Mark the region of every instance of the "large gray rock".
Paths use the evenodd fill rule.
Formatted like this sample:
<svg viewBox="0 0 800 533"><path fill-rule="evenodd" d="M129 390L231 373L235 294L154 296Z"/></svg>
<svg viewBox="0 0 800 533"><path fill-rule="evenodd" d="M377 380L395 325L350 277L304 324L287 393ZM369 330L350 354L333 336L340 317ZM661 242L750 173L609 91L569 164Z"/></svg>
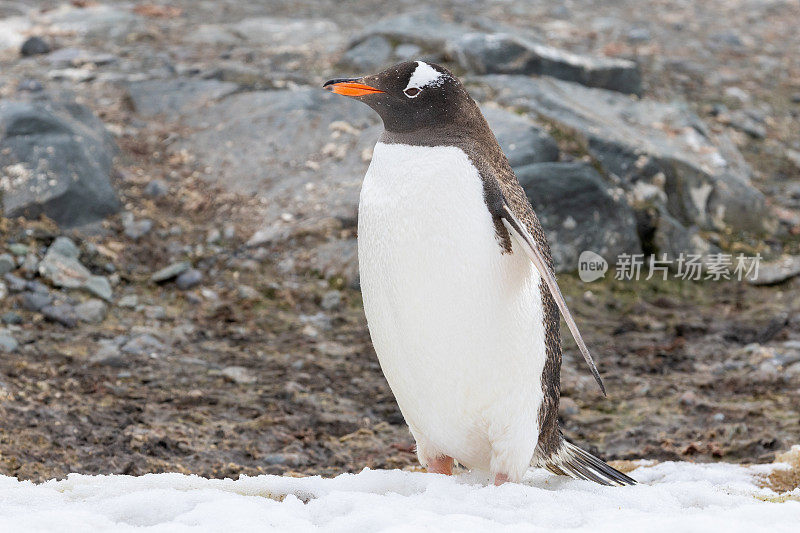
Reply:
<svg viewBox="0 0 800 533"><path fill-rule="evenodd" d="M633 202L646 197L644 203L664 211L683 226L696 226L702 230L764 234L774 230L775 224L767 209L763 195L749 183L750 171L739 153L726 137L714 135L697 116L682 105L635 99L616 92L590 88L546 77L532 78L521 76L492 75L479 78L499 103L524 111L547 121L581 144L602 170L629 193Z"/></svg>
<svg viewBox="0 0 800 533"><path fill-rule="evenodd" d="M391 43L384 37L377 35L372 35L347 51L342 58L341 62L343 66L352 67L356 72L369 73L388 66L388 63L393 51Z"/></svg>
<svg viewBox="0 0 800 533"><path fill-rule="evenodd" d="M228 26L238 36L251 43L269 46L272 53L283 51L300 52L326 51L335 50L344 44L344 34L334 22L324 19L260 17L261 18L248 18Z"/></svg>
<svg viewBox="0 0 800 533"><path fill-rule="evenodd" d="M577 270L580 253L587 250L597 253L610 263L614 264L618 255L641 253L635 217L622 192L609 186L591 165L584 163L554 163L550 162L529 165L516 169L516 174L547 234L557 271Z"/></svg>
<svg viewBox="0 0 800 533"><path fill-rule="evenodd" d="M495 135L509 162L513 168L533 163L557 161L559 156L559 150L556 141L543 129L527 118L501 108L484 106L481 110Z"/></svg>
<svg viewBox="0 0 800 533"><path fill-rule="evenodd" d="M292 90L252 92L232 95L201 113L185 116L185 123L197 131L184 142L175 143L172 150L186 150L194 155L202 166L213 169L206 177L239 192L258 193L270 199L264 225L269 226L284 213L315 217L339 217L355 220L360 185L380 130L375 125L379 119L367 106L329 93L318 88L301 88Z"/></svg>
<svg viewBox="0 0 800 533"><path fill-rule="evenodd" d="M119 40L138 27L144 22L143 18L126 9L108 5L92 5L84 7L77 7L65 4L57 8L47 11L41 15L40 21L51 26L54 30L73 33L90 38L99 38Z"/></svg>
<svg viewBox="0 0 800 533"><path fill-rule="evenodd" d="M468 33L448 42L448 53L457 60L461 67L471 72L479 74L509 74L546 75L592 87L598 87L621 92L637 94L641 93L641 75L638 65L632 61L610 58L582 56L507 34Z"/></svg>
<svg viewBox="0 0 800 533"><path fill-rule="evenodd" d="M71 101L20 101L6 100L0 102L0 180L3 191L3 214L8 217L24 216L35 219L44 214L65 228L98 221L120 208L117 196L110 182L113 158L117 149L113 140L101 121L86 107Z"/></svg>
<svg viewBox="0 0 800 533"><path fill-rule="evenodd" d="M356 45L372 36L381 36L395 43L406 43L415 44L427 51L442 50L448 41L457 39L470 28L443 19L438 13L432 10L420 10L393 16L389 16L366 28L352 41L351 45Z"/></svg>
<svg viewBox="0 0 800 533"><path fill-rule="evenodd" d="M127 88L134 109L143 116L165 115L171 118L175 118L186 112L194 111L235 92L238 88L238 84L216 80L190 79L183 79L179 78L166 80L161 79L147 80L130 83Z"/></svg>

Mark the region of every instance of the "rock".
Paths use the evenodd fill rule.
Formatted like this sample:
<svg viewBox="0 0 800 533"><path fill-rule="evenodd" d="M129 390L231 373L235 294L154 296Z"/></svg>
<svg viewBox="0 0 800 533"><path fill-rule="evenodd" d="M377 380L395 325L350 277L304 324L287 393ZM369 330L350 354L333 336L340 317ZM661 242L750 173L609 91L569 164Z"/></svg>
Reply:
<svg viewBox="0 0 800 533"><path fill-rule="evenodd" d="M199 109L227 96L238 90L238 84L216 80L188 79L173 79L167 80L158 79L133 82L128 85L127 89L136 112L145 117L161 115L174 119L184 112L191 111L195 112Z"/></svg>
<svg viewBox="0 0 800 533"><path fill-rule="evenodd" d="M64 80L76 83L87 82L95 79L96 75L95 71L88 68L66 68L62 69L59 69L48 72L48 78L55 80Z"/></svg>
<svg viewBox="0 0 800 533"><path fill-rule="evenodd" d="M340 307L342 299L342 295L340 291L336 290L332 290L325 293L321 300L321 307L326 310L332 310Z"/></svg>
<svg viewBox="0 0 800 533"><path fill-rule="evenodd" d="M559 415L564 418L572 417L576 415L581 411L578 405L573 399L566 397L561 397L559 403Z"/></svg>
<svg viewBox="0 0 800 533"><path fill-rule="evenodd" d="M8 289L5 283L4 282L0 282L0 302L2 302L8 295Z"/></svg>
<svg viewBox="0 0 800 533"><path fill-rule="evenodd" d="M332 51L340 48L344 41L343 32L335 23L328 19L300 18L255 17L245 19L230 26L233 31L249 43L268 46L272 53L281 52L303 52L307 53Z"/></svg>
<svg viewBox="0 0 800 533"><path fill-rule="evenodd" d="M557 271L571 271L577 269L579 256L585 249L594 252L613 265L620 254L641 253L634 214L621 192L607 185L591 165L584 163L557 163L549 162L524 166L517 169L516 174L541 222L550 242Z"/></svg>
<svg viewBox="0 0 800 533"><path fill-rule="evenodd" d="M60 236L55 239L48 248L48 252L55 253L67 258L78 259L80 254L79 249L72 240L64 236Z"/></svg>
<svg viewBox="0 0 800 533"><path fill-rule="evenodd" d="M147 184L144 189L144 193L149 196L156 198L161 197L168 193L169 189L167 183L162 180L158 179L154 179Z"/></svg>
<svg viewBox="0 0 800 533"><path fill-rule="evenodd" d="M31 280L26 282L26 289L29 291L41 294L49 294L49 288L44 284L36 280Z"/></svg>
<svg viewBox="0 0 800 533"><path fill-rule="evenodd" d="M167 317L166 309L162 306L144 306L143 310L145 317L152 320L161 320Z"/></svg>
<svg viewBox="0 0 800 533"><path fill-rule="evenodd" d="M256 382L257 378L246 368L239 366L230 366L222 369L220 373L226 380L238 384L251 384Z"/></svg>
<svg viewBox="0 0 800 533"><path fill-rule="evenodd" d="M10 17L0 18L0 51L11 48L16 49L22 45L26 38L31 25L30 19L25 16L8 16Z"/></svg>
<svg viewBox="0 0 800 533"><path fill-rule="evenodd" d="M640 44L649 42L652 38L649 30L645 28L633 28L627 32L626 37L628 41L633 44Z"/></svg>
<svg viewBox="0 0 800 533"><path fill-rule="evenodd" d="M203 276L202 272L196 269L189 269L178 276L175 282L177 287L181 290L188 290L200 284L203 280Z"/></svg>
<svg viewBox="0 0 800 533"><path fill-rule="evenodd" d="M0 255L0 275L4 275L16 269L16 262L10 254L5 253Z"/></svg>
<svg viewBox="0 0 800 533"><path fill-rule="evenodd" d="M657 102L645 99L637 100L616 92L590 88L554 79L496 75L483 77L479 80L495 92L495 100L502 105L514 107L545 119L563 135L571 138L582 146L604 172L631 195L638 189L649 188L656 192L649 195L655 204L684 226L696 226L702 230L770 234L777 226L766 206L764 196L749 184L750 171L740 154L726 136L713 134L701 120L684 106Z"/></svg>
<svg viewBox="0 0 800 533"><path fill-rule="evenodd" d="M6 99L0 102L0 168L2 172L0 183L5 190L2 198L4 215L8 217L22 216L35 219L44 214L63 227L77 226L97 221L119 209L119 202L110 182L113 158L117 149L113 140L101 121L86 107L70 101L19 101Z"/></svg>
<svg viewBox="0 0 800 533"><path fill-rule="evenodd" d="M728 124L732 127L756 139L765 139L767 132L765 125L764 124L754 119L746 113L740 110L730 112L730 114L727 118Z"/></svg>
<svg viewBox="0 0 800 533"><path fill-rule="evenodd" d="M421 10L387 17L368 27L352 41L351 45L356 45L373 36L380 36L392 42L417 45L427 51L441 51L449 40L458 39L469 28L444 20L439 14L432 10Z"/></svg>
<svg viewBox="0 0 800 533"><path fill-rule="evenodd" d="M107 305L102 301L98 299L91 299L76 306L75 307L75 313L78 319L84 322L93 323L101 323L105 318L107 314Z"/></svg>
<svg viewBox="0 0 800 533"><path fill-rule="evenodd" d="M21 56L30 56L49 53L50 51L50 45L43 38L36 36L31 36L22 45L20 49Z"/></svg>
<svg viewBox="0 0 800 533"><path fill-rule="evenodd" d="M39 274L50 281L54 286L72 289L84 289L107 301L111 300L113 293L108 279L103 276L94 275L74 257L61 255L58 248L50 248L39 265Z"/></svg>
<svg viewBox="0 0 800 533"><path fill-rule="evenodd" d="M356 72L365 73L369 73L376 72L387 66L393 51L392 46L388 40L378 35L374 35L367 38L346 52L342 58L341 63L348 67L352 67Z"/></svg>
<svg viewBox="0 0 800 533"><path fill-rule="evenodd" d="M132 338L121 347L121 352L126 354L135 355L163 355L166 350L166 347L163 343L153 336L148 334L142 334Z"/></svg>
<svg viewBox="0 0 800 533"><path fill-rule="evenodd" d="M246 300L255 300L260 298L260 294L257 290L252 287L248 285L238 285L237 292L239 299Z"/></svg>
<svg viewBox="0 0 800 533"><path fill-rule="evenodd" d="M125 235L133 240L137 240L147 234L152 229L153 223L150 219L143 219L135 220L133 214L128 212L123 214L122 221Z"/></svg>
<svg viewBox="0 0 800 533"><path fill-rule="evenodd" d="M421 54L422 50L418 45L412 44L399 44L394 50L394 57L401 61L412 60L417 57Z"/></svg>
<svg viewBox="0 0 800 533"><path fill-rule="evenodd" d="M26 280L15 275L10 273L6 273L3 278L7 285L9 292L14 293L18 293L27 290L27 284Z"/></svg>
<svg viewBox="0 0 800 533"><path fill-rule="evenodd" d="M691 255L701 256L700 264L703 269L707 258L711 254L720 253L719 249L702 238L696 226L685 227L667 213L662 212L654 226L653 243L659 259L665 256L667 261L676 262L682 256L687 257ZM672 265L677 267L677 263Z"/></svg>
<svg viewBox="0 0 800 533"><path fill-rule="evenodd" d="M359 288L357 248L356 239L329 241L315 248L307 268L321 273L325 279L342 278L353 288Z"/></svg>
<svg viewBox="0 0 800 533"><path fill-rule="evenodd" d="M113 340L104 339L100 341L100 347L94 355L90 358L90 362L114 368L125 368L131 365L129 363L121 353L119 348Z"/></svg>
<svg viewBox="0 0 800 533"><path fill-rule="evenodd" d="M20 305L25 309L31 311L40 311L42 308L51 304L53 300L51 295L32 292L22 292L20 299Z"/></svg>
<svg viewBox="0 0 800 533"><path fill-rule="evenodd" d="M0 329L0 353L10 353L14 352L18 349L19 345L15 338L11 334L8 330Z"/></svg>
<svg viewBox="0 0 800 533"><path fill-rule="evenodd" d="M536 43L508 34L467 33L448 43L448 53L455 57L461 67L476 74L508 74L545 75L581 84L590 87L597 87L626 93L639 94L641 90L641 74L637 64L627 60L577 55L545 45Z"/></svg>
<svg viewBox="0 0 800 533"><path fill-rule="evenodd" d="M533 163L557 161L559 156L558 146L554 139L545 131L526 118L500 108L483 106L481 110L513 168Z"/></svg>
<svg viewBox="0 0 800 533"><path fill-rule="evenodd" d="M137 307L138 303L138 296L134 294L130 295L126 295L120 298L117 304L120 307L129 308L133 308Z"/></svg>
<svg viewBox="0 0 800 533"><path fill-rule="evenodd" d="M280 220L285 211L280 207L287 204L314 217L333 217L356 220L360 180L369 164L363 153L371 150L379 133L378 118L367 106L345 99L331 100L337 96L315 88L300 88L292 90L259 91L232 95L198 114L186 117L187 123L198 131L182 142L175 142L170 149L177 153L185 150L193 154L199 165L214 169L206 178L237 192L254 193L270 198L269 204L276 207L265 213L263 223L266 228ZM325 205L325 213L318 210L319 205Z"/></svg>
<svg viewBox="0 0 800 533"><path fill-rule="evenodd" d="M190 269L192 265L187 261L183 261L181 262L173 263L168 266L163 268L151 275L151 281L159 283L173 279Z"/></svg>
<svg viewBox="0 0 800 533"><path fill-rule="evenodd" d="M137 15L125 9L108 5L90 5L83 7L74 7L70 5L63 5L47 12L42 15L43 22L50 24L53 29L64 32L75 33L88 38L95 38L121 40L143 23L143 19Z"/></svg>
<svg viewBox="0 0 800 533"><path fill-rule="evenodd" d="M73 306L66 304L57 304L55 305L49 305L40 309L40 311L45 318L49 320L60 324L68 328L73 328L77 326L77 318Z"/></svg>
<svg viewBox="0 0 800 533"><path fill-rule="evenodd" d="M800 275L800 256L788 256L771 263L763 263L759 264L757 276L753 279L748 278L748 282L754 285L773 285L778 284Z"/></svg>
<svg viewBox="0 0 800 533"><path fill-rule="evenodd" d="M0 320L3 324L12 325L17 325L23 323L23 317L15 312L10 311L0 315Z"/></svg>
<svg viewBox="0 0 800 533"><path fill-rule="evenodd" d="M23 256L27 255L29 251L29 247L22 243L13 243L8 245L8 248L11 253L16 256Z"/></svg>

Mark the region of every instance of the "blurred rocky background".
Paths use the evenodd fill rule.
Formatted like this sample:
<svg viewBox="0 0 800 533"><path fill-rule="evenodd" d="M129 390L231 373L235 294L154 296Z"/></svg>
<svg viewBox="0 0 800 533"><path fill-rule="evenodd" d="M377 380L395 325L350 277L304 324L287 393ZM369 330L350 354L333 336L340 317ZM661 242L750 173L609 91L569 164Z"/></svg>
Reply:
<svg viewBox="0 0 800 533"><path fill-rule="evenodd" d="M414 446L372 352L361 307L356 258L357 197L381 125L369 108L320 90L328 78L373 73L404 59L439 61L461 76L482 108L549 234L564 292L606 379L610 398L602 399L567 333L561 417L569 437L610 459L770 461L800 437L800 211L800 5L789 0L536 1L447 1L426 9L419 2L249 1L98 2L0 1L0 321L0 473L38 480L72 473L192 472L208 476L295 472L320 474L415 465ZM677 258L681 253L762 255L761 274L757 281L613 280L616 256L639 253ZM582 250L596 251L612 264L604 280L583 284L574 273Z"/></svg>

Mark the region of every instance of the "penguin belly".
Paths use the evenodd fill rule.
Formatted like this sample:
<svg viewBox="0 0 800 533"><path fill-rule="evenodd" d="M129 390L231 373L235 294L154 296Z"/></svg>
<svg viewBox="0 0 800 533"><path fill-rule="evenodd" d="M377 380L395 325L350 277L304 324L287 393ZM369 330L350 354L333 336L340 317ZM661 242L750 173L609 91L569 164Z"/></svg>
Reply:
<svg viewBox="0 0 800 533"><path fill-rule="evenodd" d="M453 146L431 147L378 143L361 190L358 227L359 268L364 307L373 344L383 371L417 444L421 460L447 454L468 468L496 474L502 473L517 481L530 464L538 439L538 415L543 396L541 379L546 356L540 276L522 250L515 246L510 253L504 253L484 197L482 177L463 150Z"/></svg>

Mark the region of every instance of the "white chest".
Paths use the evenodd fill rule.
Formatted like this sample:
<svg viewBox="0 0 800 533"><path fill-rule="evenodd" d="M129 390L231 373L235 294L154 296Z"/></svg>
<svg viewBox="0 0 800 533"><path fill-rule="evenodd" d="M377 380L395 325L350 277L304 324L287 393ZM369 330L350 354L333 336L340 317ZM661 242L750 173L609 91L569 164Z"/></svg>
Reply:
<svg viewBox="0 0 800 533"><path fill-rule="evenodd" d="M421 147L378 143L362 188L359 211L359 260L364 306L372 339L385 375L416 438L428 440L469 466L482 467L497 428L520 425L529 441L536 445L538 407L541 400L541 377L545 356L539 275L522 253L502 254L484 198L481 177L464 152L456 147Z"/></svg>

